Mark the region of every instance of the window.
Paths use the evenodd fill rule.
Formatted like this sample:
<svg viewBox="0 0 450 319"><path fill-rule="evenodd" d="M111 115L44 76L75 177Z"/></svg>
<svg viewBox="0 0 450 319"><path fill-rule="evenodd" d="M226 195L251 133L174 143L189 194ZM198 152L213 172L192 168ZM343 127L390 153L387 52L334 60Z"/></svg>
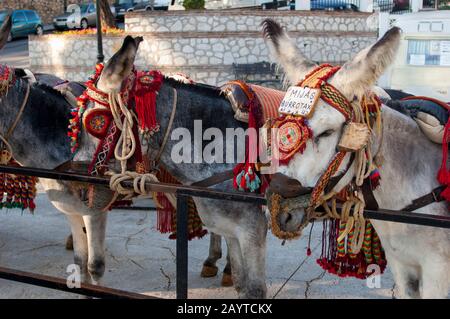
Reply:
<svg viewBox="0 0 450 319"><path fill-rule="evenodd" d="M407 64L411 65L420 66L431 65L450 66L450 39L448 40L409 40L408 43L407 60Z"/></svg>
<svg viewBox="0 0 450 319"><path fill-rule="evenodd" d="M14 12L13 17L13 23L22 23L26 22L26 20L25 15L21 12Z"/></svg>
<svg viewBox="0 0 450 319"><path fill-rule="evenodd" d="M37 18L35 12L31 11L26 11L25 14L28 21L33 21L37 20Z"/></svg>

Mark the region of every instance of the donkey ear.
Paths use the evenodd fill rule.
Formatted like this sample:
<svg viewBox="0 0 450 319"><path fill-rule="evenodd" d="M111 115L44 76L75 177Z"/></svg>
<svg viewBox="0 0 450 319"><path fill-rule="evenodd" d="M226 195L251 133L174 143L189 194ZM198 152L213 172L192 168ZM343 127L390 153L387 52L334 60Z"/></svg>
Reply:
<svg viewBox="0 0 450 319"><path fill-rule="evenodd" d="M278 23L271 19L266 19L261 23L263 30L263 36L271 54L283 69L289 81L294 84L298 83L316 64L306 58L296 45L294 41L289 37L287 33Z"/></svg>
<svg viewBox="0 0 450 319"><path fill-rule="evenodd" d="M360 98L369 89L373 86L378 79L393 62L398 50L400 42L401 28L394 27L387 31L381 39L371 46L363 50L350 61L344 64L342 68L338 71L331 81L339 90L351 100L355 97Z"/></svg>
<svg viewBox="0 0 450 319"><path fill-rule="evenodd" d="M97 84L98 89L99 89L106 93L116 92L120 90L122 83L130 74L132 70L139 45L143 40L142 36L134 38L131 36L127 36L124 41L121 47L108 61Z"/></svg>
<svg viewBox="0 0 450 319"><path fill-rule="evenodd" d="M11 14L8 14L8 15L3 23L0 27L0 48L1 50L6 43L12 27L12 23Z"/></svg>

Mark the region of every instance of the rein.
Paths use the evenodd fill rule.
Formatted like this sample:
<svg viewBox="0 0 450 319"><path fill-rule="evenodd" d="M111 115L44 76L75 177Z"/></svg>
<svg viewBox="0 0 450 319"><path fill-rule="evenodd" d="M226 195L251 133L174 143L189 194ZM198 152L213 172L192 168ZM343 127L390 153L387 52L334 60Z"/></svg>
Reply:
<svg viewBox="0 0 450 319"><path fill-rule="evenodd" d="M177 106L177 102L178 96L177 91L174 87L173 90L173 96L174 94L172 109L168 124L168 126L166 129L163 139L162 143L157 154L153 160L152 159L151 164L153 169L157 169L159 167L159 163L164 150L168 140L170 132L171 132L176 112Z"/></svg>

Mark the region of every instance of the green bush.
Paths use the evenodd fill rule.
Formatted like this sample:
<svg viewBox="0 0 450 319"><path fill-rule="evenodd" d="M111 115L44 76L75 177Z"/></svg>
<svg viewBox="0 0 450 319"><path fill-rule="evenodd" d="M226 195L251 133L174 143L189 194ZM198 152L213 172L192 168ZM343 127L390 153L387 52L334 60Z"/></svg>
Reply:
<svg viewBox="0 0 450 319"><path fill-rule="evenodd" d="M184 8L187 10L204 9L205 4L205 0L184 0L183 3Z"/></svg>

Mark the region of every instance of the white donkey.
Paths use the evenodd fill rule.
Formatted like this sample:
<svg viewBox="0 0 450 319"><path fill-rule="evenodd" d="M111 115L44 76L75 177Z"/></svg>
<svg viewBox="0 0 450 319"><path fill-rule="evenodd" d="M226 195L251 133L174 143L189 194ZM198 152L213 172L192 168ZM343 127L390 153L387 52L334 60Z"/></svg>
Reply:
<svg viewBox="0 0 450 319"><path fill-rule="evenodd" d="M442 154L440 146L429 141L412 119L387 107L382 107L383 133L384 138L381 144L377 138L373 145L373 155L379 149L384 160L380 169L381 177L380 186L374 191L374 195L381 208L396 210L401 209L410 204L415 199L429 193L439 185L436 176L440 166ZM397 296L404 298L446 298L448 293L450 278L450 231L445 229L382 221L371 220L379 236L385 251L386 257L393 273L397 289ZM324 172L336 152L336 148L341 136L345 120L341 113L320 99L311 118L308 122L314 137L309 140L303 153L297 153L288 164L277 168L279 172L300 182L305 187L314 187L319 178ZM392 28L378 42L362 51L352 60L346 63L328 82L336 88L350 101L356 101L368 91L394 59L400 42L400 29ZM274 57L283 68L290 82L295 85L317 65L304 56L280 25L272 20L263 21L265 39ZM284 220L282 228L286 230L297 230L305 215L303 209L293 209ZM433 215L449 215L445 202L431 204L420 209L416 212ZM337 185L349 184L354 175L354 162L343 178L347 181ZM351 159L348 153L336 175L341 174Z"/></svg>

